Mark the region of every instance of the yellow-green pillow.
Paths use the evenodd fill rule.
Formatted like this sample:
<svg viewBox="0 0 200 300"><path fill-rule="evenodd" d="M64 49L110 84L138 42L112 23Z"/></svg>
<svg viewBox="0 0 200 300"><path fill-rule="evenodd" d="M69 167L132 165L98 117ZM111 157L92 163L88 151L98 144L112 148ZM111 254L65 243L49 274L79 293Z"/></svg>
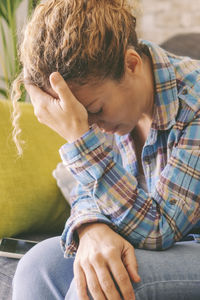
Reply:
<svg viewBox="0 0 200 300"><path fill-rule="evenodd" d="M22 233L30 232L51 233L61 233L66 220L69 215L69 207L57 186L55 180L52 175L52 171L60 160L58 149L65 141L50 129L38 122L33 112L32 104L28 103L20 103L22 114L20 121L20 125L22 129L22 137L26 142L23 157L18 160L15 146L12 140L12 130L10 113L12 105L10 101L1 101L0 102L0 239L4 236L13 236Z"/></svg>

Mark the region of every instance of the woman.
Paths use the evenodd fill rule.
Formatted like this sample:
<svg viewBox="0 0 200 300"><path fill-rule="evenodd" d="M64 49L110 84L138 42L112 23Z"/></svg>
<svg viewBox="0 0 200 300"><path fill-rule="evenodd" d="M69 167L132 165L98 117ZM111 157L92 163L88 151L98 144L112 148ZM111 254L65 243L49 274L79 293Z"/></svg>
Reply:
<svg viewBox="0 0 200 300"><path fill-rule="evenodd" d="M87 299L91 298L96 299L198 299L200 292L200 266L197 262L199 258L199 244L192 242L180 242L200 220L200 201L199 190L200 168L200 109L199 94L200 62L170 54L154 44L146 41L138 42L135 30L136 21L127 2L119 0L57 1L49 0L38 6L26 27L20 53L23 71L15 82L13 92L14 114L14 138L20 155L22 153L18 133L20 129L17 122L19 116L17 101L20 97L20 86L23 82L30 95L38 120L51 128L66 139L67 143L61 147L60 154L63 162L77 180L78 184L71 194L72 210L61 237L53 238L40 243L32 249L20 260L13 283L13 299ZM76 288L73 283L69 289L73 276L73 268ZM64 258L59 245L59 240L64 251Z"/></svg>

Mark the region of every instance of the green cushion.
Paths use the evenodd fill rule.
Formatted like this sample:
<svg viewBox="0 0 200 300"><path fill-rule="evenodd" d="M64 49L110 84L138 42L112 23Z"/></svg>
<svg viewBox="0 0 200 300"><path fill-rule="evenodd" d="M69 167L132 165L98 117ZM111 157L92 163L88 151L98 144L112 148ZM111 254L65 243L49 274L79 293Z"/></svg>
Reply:
<svg viewBox="0 0 200 300"><path fill-rule="evenodd" d="M24 153L22 158L17 158L15 145L12 139L12 130L10 113L12 105L10 101L4 101L0 100L0 193L0 239L4 236L14 236L21 233L31 232L50 233L61 233L69 213L69 206L57 186L55 180L52 176L52 172L60 160L58 150L66 141L50 129L38 122L33 112L33 106L29 103L20 103L22 115L21 114L20 125L22 129L22 137L26 142L24 149Z"/></svg>

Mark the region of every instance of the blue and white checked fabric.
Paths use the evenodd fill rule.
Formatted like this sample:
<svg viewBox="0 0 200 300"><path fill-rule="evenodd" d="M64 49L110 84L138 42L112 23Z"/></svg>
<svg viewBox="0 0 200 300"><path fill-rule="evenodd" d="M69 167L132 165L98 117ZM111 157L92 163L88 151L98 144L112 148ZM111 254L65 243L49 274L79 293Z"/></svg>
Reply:
<svg viewBox="0 0 200 300"><path fill-rule="evenodd" d="M167 52L154 44L143 40L142 42L148 47L152 62L155 81L155 93L154 116L152 126L142 152L142 162L148 191L144 191L138 181L138 164L136 158L133 137L129 134L122 136L114 134L111 140L95 125L79 139L73 143L63 145L59 151L64 164L68 168L79 183L71 194L72 208L70 217L67 221L61 239L61 245L65 252L65 257L74 256L78 245L78 238L76 229L84 223L97 222L106 223L130 242L134 247L155 250L163 250L168 248L188 234L193 227L200 221L200 61L194 60L187 57L179 57Z"/></svg>

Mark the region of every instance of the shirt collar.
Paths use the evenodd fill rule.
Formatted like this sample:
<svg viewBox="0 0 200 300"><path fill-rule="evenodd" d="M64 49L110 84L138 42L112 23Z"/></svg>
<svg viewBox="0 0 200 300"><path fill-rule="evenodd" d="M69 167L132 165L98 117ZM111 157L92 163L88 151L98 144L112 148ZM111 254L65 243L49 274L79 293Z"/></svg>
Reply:
<svg viewBox="0 0 200 300"><path fill-rule="evenodd" d="M178 110L178 105L177 88L176 77L173 65L171 63L166 53L163 49L151 42L143 40L139 41L148 47L149 52L152 60L153 69L155 82L155 102L153 119L152 128L158 130L166 130L175 124L175 118L177 114Z"/></svg>

